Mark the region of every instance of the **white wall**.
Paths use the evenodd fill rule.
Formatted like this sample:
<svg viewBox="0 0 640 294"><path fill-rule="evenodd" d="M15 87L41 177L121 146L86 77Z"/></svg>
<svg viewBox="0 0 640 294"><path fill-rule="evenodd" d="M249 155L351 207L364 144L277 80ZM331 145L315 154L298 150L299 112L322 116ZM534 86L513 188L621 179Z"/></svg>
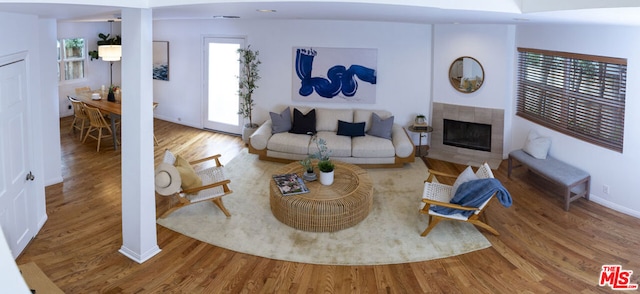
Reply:
<svg viewBox="0 0 640 294"><path fill-rule="evenodd" d="M510 149L510 130L515 80L514 81L515 61L514 49L515 41L515 26L511 25L434 25L433 34L433 102L476 107L500 109L505 110L504 150L506 155ZM456 59L463 56L469 56L477 59L484 69L484 82L480 89L472 93L462 93L453 88L449 80L449 68Z"/></svg>
<svg viewBox="0 0 640 294"><path fill-rule="evenodd" d="M40 95L37 100L42 107L42 112L43 130L42 134L44 142L47 142L47 147L44 151L44 182L46 186L62 182L61 167L60 125L59 114L59 101L57 73L57 62L40 62ZM41 19L39 22L39 33L40 60L50 60L52 61L57 59L56 48L56 32L57 28L55 19Z"/></svg>
<svg viewBox="0 0 640 294"><path fill-rule="evenodd" d="M395 121L403 125L408 125L418 113L430 113L431 47L431 25L367 22L333 21L259 21L227 20L195 20L191 21L154 21L154 40L170 41L170 81L154 81L154 101L160 102L154 116L162 119L201 128L203 118L201 106L203 94L202 72L203 54L202 42L203 36L245 36L253 49L259 50L261 59L259 88L255 92L256 105L253 119L260 123L269 118L268 111L280 111L287 105L304 105L291 102L293 59L292 47L297 46L352 48L378 48L377 99L376 104L304 104L311 106L364 108L390 110L395 116Z"/></svg>
<svg viewBox="0 0 640 294"><path fill-rule="evenodd" d="M59 83L59 117L73 115L73 111L70 107L71 105L66 96L75 94L75 88L88 86L93 89L97 89L104 85L108 88L110 81L110 63L99 59L95 59L91 61L88 55L85 64L85 78L71 81L63 81ZM110 34L111 30L111 25L107 22L60 22L58 25L57 36L58 40L69 38L84 38L87 51L97 50L98 33ZM117 85L121 85L121 66L120 62L113 62L113 84ZM113 35L120 35L121 27L121 22L113 22ZM123 40L123 43L127 42Z"/></svg>
<svg viewBox="0 0 640 294"><path fill-rule="evenodd" d="M552 138L551 155L588 171L592 176L591 195L592 200L622 212L640 217L640 200L637 184L638 178L637 171L640 164L640 115L640 102L637 98L640 94L640 84L635 82L640 78L640 27L600 26L559 26L527 25L517 27L517 46L522 47L571 52L586 54L626 58L628 63L625 121L625 131L623 153L619 153L578 140L532 123L519 117L513 116L513 149L522 147L525 138L530 129L535 129L541 134ZM609 195L603 194L603 185L607 185L611 188Z"/></svg>
<svg viewBox="0 0 640 294"><path fill-rule="evenodd" d="M56 116L49 113L56 110L47 109L47 104L42 102L43 93L48 94L47 89L41 89L42 86L47 87L52 84L45 82L41 82L41 60L42 56L39 47L39 41L42 23L34 16L0 12L0 35L7 40L0 45L0 56L5 56L15 54L19 52L27 52L27 65L28 91L27 95L29 112L30 133L24 136L29 136L34 147L34 151L30 158L32 173L37 176L34 181L33 195L29 199L30 213L34 213L37 224L39 230L46 220L44 184L44 176L43 157L50 156L60 156L59 149L57 154L50 154L45 146L45 140L43 136L49 129L44 127L51 122L46 120L53 118L57 120ZM24 282L17 278L2 286L4 291L15 293L22 293L24 288ZM13 260L3 257L0 263L0 268L8 269L14 274L16 268ZM0 141L3 141L3 134L0 134ZM0 238L0 242L5 242L4 238Z"/></svg>

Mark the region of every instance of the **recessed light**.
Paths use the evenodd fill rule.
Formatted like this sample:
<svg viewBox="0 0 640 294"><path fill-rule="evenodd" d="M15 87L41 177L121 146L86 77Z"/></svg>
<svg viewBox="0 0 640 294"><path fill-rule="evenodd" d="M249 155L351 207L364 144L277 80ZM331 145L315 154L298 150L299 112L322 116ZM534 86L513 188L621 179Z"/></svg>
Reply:
<svg viewBox="0 0 640 294"><path fill-rule="evenodd" d="M274 9L256 9L256 11L266 13L273 13L278 12Z"/></svg>
<svg viewBox="0 0 640 294"><path fill-rule="evenodd" d="M239 16L227 15L217 15L212 17L215 19L236 19L240 18Z"/></svg>

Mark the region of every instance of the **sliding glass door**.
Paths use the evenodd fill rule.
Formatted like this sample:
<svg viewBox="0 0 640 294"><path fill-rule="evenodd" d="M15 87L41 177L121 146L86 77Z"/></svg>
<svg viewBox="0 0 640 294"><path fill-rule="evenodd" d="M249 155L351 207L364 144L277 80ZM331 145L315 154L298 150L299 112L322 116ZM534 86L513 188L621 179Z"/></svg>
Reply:
<svg viewBox="0 0 640 294"><path fill-rule="evenodd" d="M242 118L239 114L238 79L240 69L238 49L244 48L245 38L217 37L207 37L204 39L205 69L204 119L204 128L211 129L230 133L239 134L242 132Z"/></svg>

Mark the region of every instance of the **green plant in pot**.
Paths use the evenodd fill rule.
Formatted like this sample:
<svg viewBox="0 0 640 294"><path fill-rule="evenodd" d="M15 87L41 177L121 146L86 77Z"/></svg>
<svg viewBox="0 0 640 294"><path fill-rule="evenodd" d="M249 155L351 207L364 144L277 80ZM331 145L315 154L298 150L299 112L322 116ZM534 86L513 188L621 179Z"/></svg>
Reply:
<svg viewBox="0 0 640 294"><path fill-rule="evenodd" d="M255 104L253 97L254 92L258 87L257 82L260 78L258 65L262 64L258 57L260 52L252 50L250 45L245 49L240 48L236 51L239 53L239 60L241 67L239 79L239 88L238 93L240 100L240 104L238 114L242 115L245 119L248 119L248 123L243 126L243 142L248 143L249 136L259 127L253 121L252 111Z"/></svg>
<svg viewBox="0 0 640 294"><path fill-rule="evenodd" d="M334 171L335 166L334 163L329 160L323 160L318 162L318 169L322 172L330 172Z"/></svg>
<svg viewBox="0 0 640 294"><path fill-rule="evenodd" d="M313 181L317 179L317 175L315 173L313 169L312 159L311 156L308 157L300 161L300 163L304 168L305 172L303 175L303 179L307 180L308 181Z"/></svg>
<svg viewBox="0 0 640 294"><path fill-rule="evenodd" d="M110 34L106 34L100 33L98 35L99 41L98 39L97 44L98 46L105 45L121 45L121 36L117 35L113 37L112 38ZM99 59L99 57L98 50L93 50L88 52L88 55L92 58L89 60Z"/></svg>
<svg viewBox="0 0 640 294"><path fill-rule="evenodd" d="M334 174L335 164L330 160L331 150L327 146L326 142L323 138L319 138L314 133L312 139L316 144L318 151L310 156L318 159L318 168L320 172L320 180L321 184L326 185L332 185L334 178Z"/></svg>

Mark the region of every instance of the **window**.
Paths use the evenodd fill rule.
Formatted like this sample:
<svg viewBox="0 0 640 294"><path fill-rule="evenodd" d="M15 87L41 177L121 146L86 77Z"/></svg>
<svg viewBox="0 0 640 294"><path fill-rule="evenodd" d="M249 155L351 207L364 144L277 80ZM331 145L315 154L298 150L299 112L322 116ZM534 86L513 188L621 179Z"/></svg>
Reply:
<svg viewBox="0 0 640 294"><path fill-rule="evenodd" d="M58 72L59 80L65 81L68 80L80 79L84 78L85 47L85 43L83 38L72 38L70 39L62 39L62 46L59 40L57 44L58 48L58 61L59 65Z"/></svg>
<svg viewBox="0 0 640 294"><path fill-rule="evenodd" d="M627 63L625 59L523 48L519 48L518 63L517 115L534 122L582 140L622 153L623 147Z"/></svg>

